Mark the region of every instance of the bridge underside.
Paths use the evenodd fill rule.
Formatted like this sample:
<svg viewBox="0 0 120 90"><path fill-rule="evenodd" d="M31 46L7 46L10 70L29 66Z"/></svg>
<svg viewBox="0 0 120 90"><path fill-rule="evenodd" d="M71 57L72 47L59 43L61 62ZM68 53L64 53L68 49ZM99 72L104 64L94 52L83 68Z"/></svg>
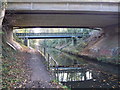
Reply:
<svg viewBox="0 0 120 90"><path fill-rule="evenodd" d="M108 12L82 12L76 11L78 12L74 11L38 11L40 12L36 11L6 11L6 16L8 21L11 22L12 26L17 27L79 27L92 28L101 27L99 28L110 26L117 25L118 21L117 23L118 17L118 13ZM12 18L12 22L11 20L10 18Z"/></svg>

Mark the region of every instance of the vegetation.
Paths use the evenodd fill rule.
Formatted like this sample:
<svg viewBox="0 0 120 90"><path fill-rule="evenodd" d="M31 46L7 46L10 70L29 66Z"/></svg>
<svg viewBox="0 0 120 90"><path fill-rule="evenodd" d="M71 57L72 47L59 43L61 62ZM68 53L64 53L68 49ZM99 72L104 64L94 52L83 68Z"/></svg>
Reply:
<svg viewBox="0 0 120 90"><path fill-rule="evenodd" d="M20 88L24 87L23 82L25 82L27 78L26 73L27 70L26 69L25 61L25 57L23 56L24 52L22 53L18 51L13 50L8 44L7 45L5 40L7 39L5 38L3 34L2 45L2 88L10 88L8 89L13 88Z"/></svg>
<svg viewBox="0 0 120 90"><path fill-rule="evenodd" d="M120 61L120 55L116 55L118 56L114 56L110 58L109 58L105 56L98 57L97 60L100 61L110 63L116 64L120 64L119 59Z"/></svg>
<svg viewBox="0 0 120 90"><path fill-rule="evenodd" d="M60 49L58 50L63 50L71 52L80 53L78 52L82 51L83 47L84 49L87 44L86 40L85 42L86 36L82 37L84 38L72 38L58 39L54 39L44 40L40 42L40 44L42 47L46 47L47 48L47 52L52 53L53 49L52 51L51 48ZM69 28L67 30L62 32L63 33L79 33L90 34L88 33L92 31L88 29L81 29L77 28L73 29ZM72 41L75 40L75 42Z"/></svg>
<svg viewBox="0 0 120 90"><path fill-rule="evenodd" d="M24 39L21 39L16 36L15 33L30 33L34 32L28 29L21 29L19 30L14 30L14 34L13 34L15 41L16 41L22 45L24 44ZM35 46L36 40L29 40L29 43L31 47L35 48Z"/></svg>
<svg viewBox="0 0 120 90"><path fill-rule="evenodd" d="M85 41L83 40L87 37L85 36L82 37L84 38L72 38L58 39L53 39L49 40L51 39L47 40L43 40L43 41L39 43L42 45L48 47L61 47L64 46L62 47L67 46L71 46L76 47L74 46L73 45L73 39L77 41L76 45L79 45L84 46L85 45ZM63 31L62 33L77 33L90 34L88 33L92 31L89 29L81 29L77 28L73 29L68 28L67 31ZM58 33L59 33L59 32L58 31Z"/></svg>
<svg viewBox="0 0 120 90"><path fill-rule="evenodd" d="M70 90L72 89L66 86L67 85L62 85L59 81L55 80L51 80L51 83L55 85L59 86L59 88L62 88L66 90Z"/></svg>
<svg viewBox="0 0 120 90"><path fill-rule="evenodd" d="M7 6L7 0L3 0L5 1L0 1L0 9L5 9Z"/></svg>
<svg viewBox="0 0 120 90"><path fill-rule="evenodd" d="M76 55L80 55L80 53L89 43L87 40L88 37L85 37L81 38L75 38L76 42L77 41L74 45L73 40L72 38L60 39L54 39L44 40L40 42L40 44L42 47L46 47L46 51L54 56L55 56L56 59L58 57L62 54L58 54L60 53L54 51L53 49L55 49L63 52L66 51L64 52L68 52L72 53L71 52ZM96 60L107 63L118 64L120 63L119 60L120 56L118 55L111 57L102 56L98 57L97 58ZM78 29L80 28L76 29L72 29L68 28L67 30L62 33L69 33L67 32L72 33L79 33L83 32L81 33L87 33L87 34L92 31L88 29Z"/></svg>
<svg viewBox="0 0 120 90"><path fill-rule="evenodd" d="M22 67L20 70L19 62L16 57L12 57L18 54L16 54L17 52L13 50L11 49L13 48L11 48L6 44L3 42L3 47L2 48L3 50L2 55L3 53L2 62L2 77L3 83L2 81L3 85L3 88L7 88L18 87L15 83L18 83L19 86L19 82L23 80L21 79L23 78L19 77L20 72L24 72L22 71Z"/></svg>

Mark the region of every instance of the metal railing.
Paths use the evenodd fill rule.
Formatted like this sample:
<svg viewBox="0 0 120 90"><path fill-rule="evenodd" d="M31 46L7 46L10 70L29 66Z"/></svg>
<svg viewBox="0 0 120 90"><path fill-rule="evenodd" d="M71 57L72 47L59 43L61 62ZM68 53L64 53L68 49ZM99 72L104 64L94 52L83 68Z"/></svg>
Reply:
<svg viewBox="0 0 120 90"><path fill-rule="evenodd" d="M45 51L40 50L38 51L42 54L43 58L44 56L47 63L47 68L49 71L50 67L54 66L57 67L58 67L58 64L56 60L51 56L50 55L50 54L45 52ZM49 65L54 64L51 66Z"/></svg>
<svg viewBox="0 0 120 90"><path fill-rule="evenodd" d="M89 34L79 33L15 33L17 37L18 36L55 36L59 35L60 36L81 36L79 35L85 36L83 35L87 35Z"/></svg>

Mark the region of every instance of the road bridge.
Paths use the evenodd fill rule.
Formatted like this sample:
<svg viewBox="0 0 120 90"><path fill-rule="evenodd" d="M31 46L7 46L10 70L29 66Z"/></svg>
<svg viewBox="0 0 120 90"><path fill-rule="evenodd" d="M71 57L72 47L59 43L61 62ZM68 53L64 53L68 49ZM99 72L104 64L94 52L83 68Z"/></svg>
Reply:
<svg viewBox="0 0 120 90"><path fill-rule="evenodd" d="M105 33L105 37L97 43L91 47L89 48L91 49L95 48L94 52L99 54L103 52L96 52L98 51L102 51L97 49L110 49L117 48L118 46L118 37L118 12L119 12L118 8L119 4L119 0L8 0L8 4L4 21L7 21L6 30L7 31L8 31L6 38L7 37L9 41L9 37L10 38L12 39L12 35L13 27L17 28L38 27L58 27L56 28L63 27L77 27L82 28L80 27L89 28L102 28L103 32ZM114 41L114 45L113 43Z"/></svg>
<svg viewBox="0 0 120 90"><path fill-rule="evenodd" d="M118 15L118 4L119 0L8 0L8 5L6 13L6 15L10 16L14 22L11 22L13 27L90 27L88 28L104 27L114 25L118 24L117 23Z"/></svg>

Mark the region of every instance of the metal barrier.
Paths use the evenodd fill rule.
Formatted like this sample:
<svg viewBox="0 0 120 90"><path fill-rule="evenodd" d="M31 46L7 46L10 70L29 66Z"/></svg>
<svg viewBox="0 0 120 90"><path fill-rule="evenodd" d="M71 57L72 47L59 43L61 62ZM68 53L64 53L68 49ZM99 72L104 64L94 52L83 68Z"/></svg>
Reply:
<svg viewBox="0 0 120 90"><path fill-rule="evenodd" d="M45 53L44 51L40 50L39 51L42 55L43 56L44 56L47 63L47 68L49 71L50 67L50 61L53 62L53 66L58 67L58 64L56 60L51 56L50 55L49 53Z"/></svg>
<svg viewBox="0 0 120 90"><path fill-rule="evenodd" d="M58 64L56 60L51 56L49 55L51 54L45 53L45 52L41 50L41 52L39 49L39 51L42 55L43 56L44 56L47 63L47 70L50 70L50 66L51 68L52 66L51 67L50 64L53 60L53 65L54 67L55 65L56 69L54 69L54 73L53 73L55 77L56 80L56 75L55 75L57 71L57 75L59 71L58 70ZM51 60L51 61L50 62L50 60Z"/></svg>

